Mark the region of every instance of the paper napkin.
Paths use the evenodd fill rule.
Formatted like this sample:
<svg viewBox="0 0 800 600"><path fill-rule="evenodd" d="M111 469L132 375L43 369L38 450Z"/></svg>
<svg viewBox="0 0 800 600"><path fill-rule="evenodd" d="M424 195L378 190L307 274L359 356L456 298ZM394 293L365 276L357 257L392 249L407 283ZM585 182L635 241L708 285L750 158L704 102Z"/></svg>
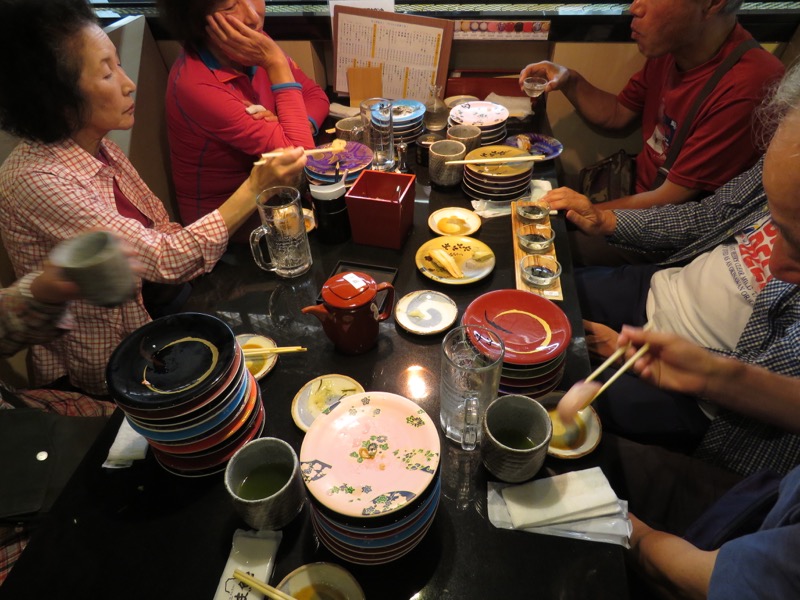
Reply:
<svg viewBox="0 0 800 600"><path fill-rule="evenodd" d="M109 451L107 459L102 466L106 468L121 468L130 467L135 460L145 459L148 446L147 440L142 436L133 430L126 419L123 419L122 423L115 439Z"/></svg>
<svg viewBox="0 0 800 600"><path fill-rule="evenodd" d="M484 218L489 218L506 215L509 215L511 211L511 201L472 200L471 203L475 213ZM530 185L531 193L531 198L525 197L518 200L535 200L540 198L553 188L551 184L548 180L532 180ZM552 215L557 211L551 211Z"/></svg>
<svg viewBox="0 0 800 600"><path fill-rule="evenodd" d="M502 490L502 495L515 528L524 528L561 523L613 514L618 511L619 506L617 497L599 467L595 467L587 470L571 472L549 478L536 480L521 485L508 487Z"/></svg>
<svg viewBox="0 0 800 600"><path fill-rule="evenodd" d="M616 513L607 516L585 519L558 524L533 527L521 529L521 531L581 540L617 544L629 549L629 538L632 531L632 525L628 517L628 506L626 501L618 499L618 509ZM490 522L497 528L510 529L515 529L501 491L512 484L496 482L488 482L487 511Z"/></svg>
<svg viewBox="0 0 800 600"><path fill-rule="evenodd" d="M331 116L341 118L358 116L360 113L360 107L352 107L343 105L339 103L331 103L329 108L329 112Z"/></svg>
<svg viewBox="0 0 800 600"><path fill-rule="evenodd" d="M529 97L525 96L502 96L492 92L486 97L486 101L501 105L508 109L510 117L522 119L534 113L531 108L531 101Z"/></svg>

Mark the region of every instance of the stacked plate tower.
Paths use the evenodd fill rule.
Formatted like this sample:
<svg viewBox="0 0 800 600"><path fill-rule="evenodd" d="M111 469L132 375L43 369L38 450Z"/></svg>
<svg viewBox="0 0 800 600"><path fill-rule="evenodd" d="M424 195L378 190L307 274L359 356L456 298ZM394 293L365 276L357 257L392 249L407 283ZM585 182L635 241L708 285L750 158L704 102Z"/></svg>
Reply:
<svg viewBox="0 0 800 600"><path fill-rule="evenodd" d="M496 331L505 344L505 354L501 374L499 391L500 395L517 394L538 398L554 390L560 382L564 374L566 353L571 340L571 326L565 313L554 303L533 293L520 290L496 290L479 296L467 307L462 318L462 324L488 327Z"/></svg>
<svg viewBox="0 0 800 600"><path fill-rule="evenodd" d="M533 162L511 162L501 163L469 164L465 165L462 183L462 189L467 196L473 199L506 202L530 196L530 186L533 170ZM525 157L530 156L527 151L506 145L492 145L478 148L468 153L465 158L469 160L498 159Z"/></svg>
<svg viewBox="0 0 800 600"><path fill-rule="evenodd" d="M114 351L107 366L106 375L110 395L123 411L132 428L147 439L158 462L169 472L186 477L198 477L223 471L229 459L242 445L262 434L264 428L265 414L258 385L246 367L243 354L230 328L216 317L198 313L183 313L157 319L129 335Z"/></svg>
<svg viewBox="0 0 800 600"><path fill-rule="evenodd" d="M448 126L461 125L473 125L481 128L481 145L485 146L497 144L503 141L507 135L507 129L506 124L509 117L508 109L501 105L485 101L473 101L456 105L451 109L448 121Z"/></svg>
<svg viewBox="0 0 800 600"><path fill-rule="evenodd" d="M348 187L353 184L363 170L369 168L373 160L373 151L367 146L359 142L347 141L343 150L326 152L308 157L304 171L307 179L311 185L329 185L339 182L345 175L345 183ZM321 149L327 149L331 148L331 142L317 147Z"/></svg>
<svg viewBox="0 0 800 600"><path fill-rule="evenodd" d="M435 422L419 405L401 396L383 392L365 392L346 397L334 409L317 417L306 434L300 452L301 471L309 492L312 522L317 538L336 556L353 563L369 565L390 562L411 551L424 537L433 521L441 495L439 435Z"/></svg>

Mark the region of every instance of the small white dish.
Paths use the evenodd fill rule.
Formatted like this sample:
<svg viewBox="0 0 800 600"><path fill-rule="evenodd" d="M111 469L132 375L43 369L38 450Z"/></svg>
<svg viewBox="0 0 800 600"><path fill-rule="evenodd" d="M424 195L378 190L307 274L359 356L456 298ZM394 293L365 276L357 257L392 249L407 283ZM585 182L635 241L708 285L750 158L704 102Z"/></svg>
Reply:
<svg viewBox="0 0 800 600"><path fill-rule="evenodd" d="M470 235L478 230L481 225L481 219L474 211L459 207L448 207L437 210L430 215L428 220L428 224L431 229L439 235Z"/></svg>
<svg viewBox="0 0 800 600"><path fill-rule="evenodd" d="M300 599L311 599L364 600L365 596L361 587L352 574L342 567L332 563L318 562L304 565L289 573L277 586L279 590L293 597Z"/></svg>
<svg viewBox="0 0 800 600"><path fill-rule="evenodd" d="M297 393L292 402L292 417L296 425L303 431L307 431L316 418L321 414L326 414L338 405L342 398L357 393L363 393L364 389L362 385L350 377L338 374L327 374L315 378L305 384Z"/></svg>
<svg viewBox="0 0 800 600"><path fill-rule="evenodd" d="M270 355L245 357L245 363L248 370L252 373L256 380L259 380L272 370L277 362L278 355L274 354ZM252 350L277 347L276 342L270 338L265 336L254 334L240 334L235 337L242 350Z"/></svg>
<svg viewBox="0 0 800 600"><path fill-rule="evenodd" d="M458 317L458 308L454 301L448 296L438 291L426 290L419 290L403 296L397 303L395 309L395 320L402 328L411 333L422 335L430 335L442 332L451 327Z"/></svg>
<svg viewBox="0 0 800 600"><path fill-rule="evenodd" d="M580 443L573 448L566 448L553 444L552 439L548 449L548 455L563 459L576 459L587 455L594 451L600 442L602 431L600 420L594 408L590 406L580 411L577 416L577 422L582 431ZM556 391L545 395L538 400L547 408L553 422L553 439L555 439L558 428L564 428L556 414L554 420L554 412L559 400L567 392L561 391Z"/></svg>

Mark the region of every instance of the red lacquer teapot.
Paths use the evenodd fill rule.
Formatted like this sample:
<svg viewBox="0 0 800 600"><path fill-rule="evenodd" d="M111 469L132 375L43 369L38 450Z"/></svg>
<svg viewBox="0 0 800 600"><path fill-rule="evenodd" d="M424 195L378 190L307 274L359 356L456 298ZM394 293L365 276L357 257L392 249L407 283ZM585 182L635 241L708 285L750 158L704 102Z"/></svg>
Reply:
<svg viewBox="0 0 800 600"><path fill-rule="evenodd" d="M323 329L339 351L348 354L361 354L376 345L379 329L378 323L388 318L391 314L394 301L394 287L389 283L376 283L374 279L365 273L357 272L344 272L331 277L323 286L321 294L324 303L303 308L302 312L316 316L322 323ZM377 293L387 289L386 308L380 313L376 300Z"/></svg>

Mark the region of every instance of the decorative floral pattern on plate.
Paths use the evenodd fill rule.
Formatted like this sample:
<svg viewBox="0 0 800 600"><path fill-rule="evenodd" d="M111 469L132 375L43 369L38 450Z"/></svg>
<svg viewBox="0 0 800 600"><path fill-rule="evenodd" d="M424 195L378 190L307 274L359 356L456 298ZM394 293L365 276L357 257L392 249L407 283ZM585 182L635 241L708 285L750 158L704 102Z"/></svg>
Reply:
<svg viewBox="0 0 800 600"><path fill-rule="evenodd" d="M475 102L468 102L457 105L450 110L450 119L456 123L468 125L476 125L480 127L496 125L508 120L509 114L508 109L501 105L495 103L484 101L479 101Z"/></svg>
<svg viewBox="0 0 800 600"><path fill-rule="evenodd" d="M367 517L397 510L424 491L433 479L439 465L440 447L438 432L434 422L426 412L415 403L401 396L384 392L365 392L344 398L337 409L317 418L307 432L300 451L300 461L304 480L310 493L324 506L344 516Z"/></svg>
<svg viewBox="0 0 800 600"><path fill-rule="evenodd" d="M357 170L365 168L373 162L373 152L368 146L354 141L347 141L344 149L338 152L327 152L320 155L308 156L305 169L312 174L330 177L335 176L338 161L340 174L346 169L351 173ZM319 145L318 148L329 148L331 143Z"/></svg>
<svg viewBox="0 0 800 600"><path fill-rule="evenodd" d="M560 141L552 137L540 134L532 133L524 133L508 137L505 141L506 145L523 150L532 155L544 155L545 160L550 160L560 155L563 150L563 146Z"/></svg>
<svg viewBox="0 0 800 600"><path fill-rule="evenodd" d="M444 283L458 285L471 283L484 278L492 271L495 265L495 256L492 250L484 243L474 238L462 236L442 236L430 240L421 246L416 253L415 260L416 266L423 274L431 279Z"/></svg>

